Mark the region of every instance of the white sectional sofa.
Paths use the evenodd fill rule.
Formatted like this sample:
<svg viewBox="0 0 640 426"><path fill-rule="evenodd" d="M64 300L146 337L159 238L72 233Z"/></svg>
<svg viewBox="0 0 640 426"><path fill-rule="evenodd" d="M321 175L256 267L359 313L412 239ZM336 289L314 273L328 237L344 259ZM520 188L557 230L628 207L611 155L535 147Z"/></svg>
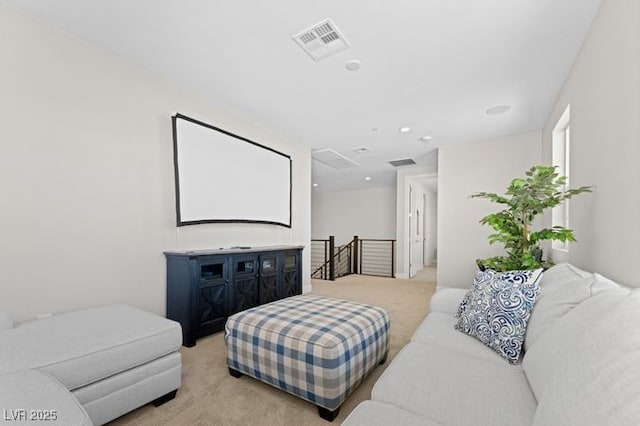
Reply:
<svg viewBox="0 0 640 426"><path fill-rule="evenodd" d="M588 273L568 264L559 264L544 272L540 285L540 292L528 322L522 361L518 366L507 363L502 357L475 338L453 329L458 320L454 315L467 290L439 289L432 299L429 313L408 344L401 350L374 386L371 399L360 404L343 423L348 426L363 425L537 425L543 426L562 425L640 425L640 289L625 288L597 274Z"/></svg>
<svg viewBox="0 0 640 426"><path fill-rule="evenodd" d="M0 420L16 424L37 421L67 425L101 425L149 402L161 403L173 398L181 382L181 356L178 351L182 343L181 327L177 322L125 305L110 305L66 313L14 325L7 315L0 315L0 407L4 415Z"/></svg>

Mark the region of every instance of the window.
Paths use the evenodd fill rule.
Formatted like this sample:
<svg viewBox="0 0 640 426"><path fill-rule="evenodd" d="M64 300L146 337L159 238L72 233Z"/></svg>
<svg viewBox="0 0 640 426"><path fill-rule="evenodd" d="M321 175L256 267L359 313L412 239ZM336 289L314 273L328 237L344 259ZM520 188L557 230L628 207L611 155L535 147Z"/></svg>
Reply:
<svg viewBox="0 0 640 426"><path fill-rule="evenodd" d="M552 134L552 164L557 167L557 172L562 176L567 176L564 190L569 188L570 171L569 167L570 159L570 106L567 107L557 123ZM569 200L565 200L563 203L557 206L552 209L552 226L558 226L569 227ZM552 248L557 250L568 251L568 243L560 241L553 241Z"/></svg>

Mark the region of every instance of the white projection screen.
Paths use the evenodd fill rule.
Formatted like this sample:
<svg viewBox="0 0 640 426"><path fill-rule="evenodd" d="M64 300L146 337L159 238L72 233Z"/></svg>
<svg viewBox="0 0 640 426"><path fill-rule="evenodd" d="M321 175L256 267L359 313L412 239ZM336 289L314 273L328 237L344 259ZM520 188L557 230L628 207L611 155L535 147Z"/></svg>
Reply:
<svg viewBox="0 0 640 426"><path fill-rule="evenodd" d="M177 226L207 223L236 222L264 223L291 227L291 182L292 166L290 156L213 126L176 113L172 118L173 128Z"/></svg>

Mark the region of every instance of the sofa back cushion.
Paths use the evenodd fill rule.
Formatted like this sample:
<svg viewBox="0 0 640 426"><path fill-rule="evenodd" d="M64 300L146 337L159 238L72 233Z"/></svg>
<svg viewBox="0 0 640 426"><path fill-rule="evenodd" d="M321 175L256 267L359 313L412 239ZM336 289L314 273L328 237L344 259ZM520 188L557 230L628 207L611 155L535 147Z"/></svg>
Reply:
<svg viewBox="0 0 640 426"><path fill-rule="evenodd" d="M552 286L557 285L571 281L574 281L590 277L594 274L583 270L569 263L559 263L546 270L541 282L541 286Z"/></svg>
<svg viewBox="0 0 640 426"><path fill-rule="evenodd" d="M545 272L540 283L541 290L529 320L524 345L525 351L529 350L534 343L559 319L568 313L576 306L591 296L605 290L620 288L618 284L600 275L586 272L568 263L556 265Z"/></svg>
<svg viewBox="0 0 640 426"><path fill-rule="evenodd" d="M442 313L455 314L459 309L460 304L467 292L465 289L453 288L443 288L439 287L433 295L429 303L429 313Z"/></svg>
<svg viewBox="0 0 640 426"><path fill-rule="evenodd" d="M523 368L538 402L533 425L564 424L597 425L606 424L634 424L640 417L640 350L640 290L629 291L618 288L600 292L586 299L561 318L543 334L525 355L523 362Z"/></svg>

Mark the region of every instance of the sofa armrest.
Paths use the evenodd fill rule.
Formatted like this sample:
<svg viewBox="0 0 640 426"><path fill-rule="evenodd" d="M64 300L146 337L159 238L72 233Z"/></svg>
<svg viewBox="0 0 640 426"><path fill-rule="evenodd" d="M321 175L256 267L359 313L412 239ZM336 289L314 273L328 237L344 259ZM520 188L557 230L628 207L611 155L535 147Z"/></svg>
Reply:
<svg viewBox="0 0 640 426"><path fill-rule="evenodd" d="M48 374L34 370L19 370L0 375L0 399L4 413L4 419L19 424L36 423L43 423L73 426L91 426L92 422L85 410L71 393L61 384Z"/></svg>

